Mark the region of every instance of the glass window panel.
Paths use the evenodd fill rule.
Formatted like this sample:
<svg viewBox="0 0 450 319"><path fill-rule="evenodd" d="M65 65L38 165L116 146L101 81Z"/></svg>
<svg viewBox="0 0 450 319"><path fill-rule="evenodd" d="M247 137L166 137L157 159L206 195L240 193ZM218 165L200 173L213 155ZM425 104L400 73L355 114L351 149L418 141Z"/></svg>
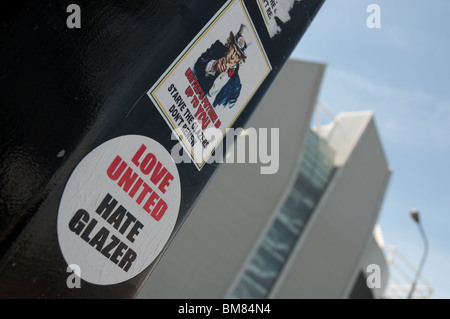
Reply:
<svg viewBox="0 0 450 319"><path fill-rule="evenodd" d="M232 292L230 297L246 299L266 297L272 288L295 244L301 236L302 231L330 180L334 170L334 151L320 138L310 130L306 140L306 144L295 182L290 192L261 243L254 255L244 269L238 283Z"/></svg>

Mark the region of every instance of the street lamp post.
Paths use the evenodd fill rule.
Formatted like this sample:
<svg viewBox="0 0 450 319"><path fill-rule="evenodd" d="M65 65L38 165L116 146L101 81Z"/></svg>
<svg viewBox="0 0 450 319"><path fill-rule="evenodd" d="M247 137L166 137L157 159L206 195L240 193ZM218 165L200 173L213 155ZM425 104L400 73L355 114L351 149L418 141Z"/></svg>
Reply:
<svg viewBox="0 0 450 319"><path fill-rule="evenodd" d="M416 273L416 276L412 284L411 289L408 295L408 299L411 299L416 287L418 281L420 277L422 269L424 265L428 252L428 241L424 230L419 218L419 214L417 210L413 208L410 212L411 216L418 225L421 234L424 241L424 252L418 269Z"/></svg>

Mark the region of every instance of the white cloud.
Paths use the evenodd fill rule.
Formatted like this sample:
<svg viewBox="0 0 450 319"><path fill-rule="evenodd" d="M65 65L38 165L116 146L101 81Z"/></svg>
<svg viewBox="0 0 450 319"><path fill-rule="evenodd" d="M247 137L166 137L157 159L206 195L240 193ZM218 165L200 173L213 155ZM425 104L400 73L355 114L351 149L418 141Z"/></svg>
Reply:
<svg viewBox="0 0 450 319"><path fill-rule="evenodd" d="M328 108L336 113L345 111L367 109L373 110L382 138L387 142L409 148L418 148L424 145L433 145L439 148L450 149L450 101L439 100L436 96L419 89L415 90L394 87L372 81L366 77L341 69L330 67L324 83L326 87L326 95L320 98L326 102Z"/></svg>
<svg viewBox="0 0 450 319"><path fill-rule="evenodd" d="M399 26L393 25L386 25L388 26L384 26L384 33L382 34L386 35L387 39L396 46L400 49L407 51L413 48L414 44L413 45L414 40L412 37L410 32Z"/></svg>

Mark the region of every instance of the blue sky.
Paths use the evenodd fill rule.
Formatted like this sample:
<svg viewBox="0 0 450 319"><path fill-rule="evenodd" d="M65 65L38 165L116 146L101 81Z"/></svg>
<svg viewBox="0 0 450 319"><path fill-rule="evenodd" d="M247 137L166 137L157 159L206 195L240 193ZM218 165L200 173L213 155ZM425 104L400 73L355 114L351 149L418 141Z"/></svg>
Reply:
<svg viewBox="0 0 450 319"><path fill-rule="evenodd" d="M450 21L448 17L450 10L450 0L327 0L291 57L316 62L325 63L327 67L319 98L333 113L363 110L374 110L375 120L389 164L393 172L380 213L379 220L386 244L396 246L415 266L419 265L423 251L423 243L418 227L408 214L412 208L418 209L430 245L430 249L423 273L425 277L434 287L433 298L450 298L450 278L447 274L450 268ZM381 28L367 28L366 21L370 14L367 10L368 4L377 4L381 11Z"/></svg>

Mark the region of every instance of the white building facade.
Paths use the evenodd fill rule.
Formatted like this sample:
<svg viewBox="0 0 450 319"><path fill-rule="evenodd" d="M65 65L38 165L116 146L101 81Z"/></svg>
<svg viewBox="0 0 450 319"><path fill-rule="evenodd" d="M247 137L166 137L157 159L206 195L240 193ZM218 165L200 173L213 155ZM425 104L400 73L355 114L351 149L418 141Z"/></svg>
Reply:
<svg viewBox="0 0 450 319"><path fill-rule="evenodd" d="M387 281L388 271L382 252L373 239L373 232L391 174L376 128L373 112L340 114L328 125L311 129L310 124L325 68L324 64L289 60L250 119L247 128L279 128L279 168L277 174L265 175L260 173L261 163L222 164L189 216L139 294L137 298L177 298L184 299L207 298L338 298L379 297ZM380 285L370 290L365 284L368 266L374 264L380 266Z"/></svg>

